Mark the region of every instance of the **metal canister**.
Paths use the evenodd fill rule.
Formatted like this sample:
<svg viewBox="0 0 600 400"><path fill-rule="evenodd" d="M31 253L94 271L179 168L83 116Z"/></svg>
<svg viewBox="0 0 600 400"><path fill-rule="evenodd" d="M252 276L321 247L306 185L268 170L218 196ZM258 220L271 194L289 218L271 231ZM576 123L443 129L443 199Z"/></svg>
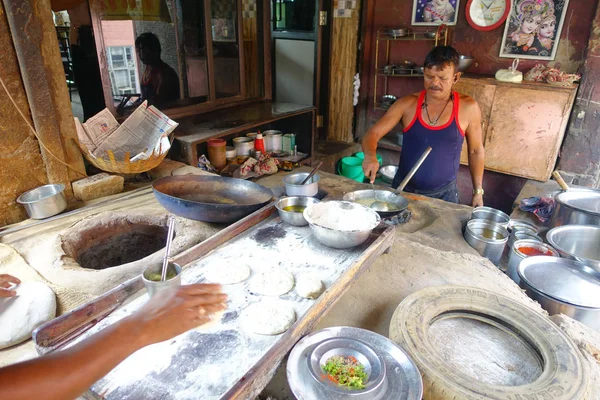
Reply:
<svg viewBox="0 0 600 400"><path fill-rule="evenodd" d="M515 283L520 284L520 279L517 270L521 261L530 256L518 250L525 247L533 248L549 256L560 257L559 253L552 247L537 240L526 239L524 240L516 240L510 250L508 264L507 274Z"/></svg>
<svg viewBox="0 0 600 400"><path fill-rule="evenodd" d="M148 266L142 275L142 279L147 290L149 297L152 297L159 293L175 289L181 285L181 267L175 263L169 263L167 269L167 277L172 276L165 281L160 280L162 269L162 264ZM172 277L173 272L176 274Z"/></svg>
<svg viewBox="0 0 600 400"><path fill-rule="evenodd" d="M484 257L489 259L494 265L498 265L502 256L506 244L508 240L508 232L503 225L487 220L479 219L475 219L468 222L464 233L464 237L468 244L476 250Z"/></svg>

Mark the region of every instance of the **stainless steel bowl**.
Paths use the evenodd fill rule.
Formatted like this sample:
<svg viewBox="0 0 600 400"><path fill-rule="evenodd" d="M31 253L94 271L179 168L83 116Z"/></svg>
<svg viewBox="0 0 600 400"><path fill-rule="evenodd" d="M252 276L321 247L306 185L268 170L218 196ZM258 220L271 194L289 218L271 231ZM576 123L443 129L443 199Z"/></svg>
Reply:
<svg viewBox="0 0 600 400"><path fill-rule="evenodd" d="M498 265L502 256L505 247L508 240L508 232L505 227L497 223L491 221L475 219L468 222L464 233L464 237L468 244L476 250L482 256L489 259L494 265Z"/></svg>
<svg viewBox="0 0 600 400"><path fill-rule="evenodd" d="M290 206L302 206L306 207L311 204L315 204L320 202L319 200L313 197L301 196L297 196L293 197L284 197L277 201L275 205L279 215L282 220L288 224L295 226L305 226L309 224L304 217L302 212L287 211L283 208Z"/></svg>
<svg viewBox="0 0 600 400"><path fill-rule="evenodd" d="M552 216L551 227L566 225L591 225L600 226L600 190L586 189L570 189L567 191L559 193L555 196L556 207Z"/></svg>
<svg viewBox="0 0 600 400"><path fill-rule="evenodd" d="M474 60L474 58L469 56L464 55L460 55L459 58L459 63L458 68L459 72L464 72L470 67Z"/></svg>
<svg viewBox="0 0 600 400"><path fill-rule="evenodd" d="M437 35L437 32L435 31L431 32L425 32L424 35L426 38L431 39L435 39Z"/></svg>
<svg viewBox="0 0 600 400"><path fill-rule="evenodd" d="M547 232L546 237L547 241L551 245L565 258L579 261L588 266L600 272L600 226L578 225L566 225L554 228Z"/></svg>
<svg viewBox="0 0 600 400"><path fill-rule="evenodd" d="M382 98L382 103L387 103L390 105L396 101L397 100L397 96L391 95L383 95Z"/></svg>
<svg viewBox="0 0 600 400"><path fill-rule="evenodd" d="M512 232L510 229L508 244L508 248L511 249L516 241L521 240L528 239L537 241L543 244L543 240L537 235L536 231L524 226L519 226L517 227L513 227Z"/></svg>
<svg viewBox="0 0 600 400"><path fill-rule="evenodd" d="M304 218L307 220L312 231L317 240L325 246L340 249L352 248L365 242L369 237L372 231L378 226L381 221L379 214L368 207L359 204L346 201L328 201L326 203L343 211L348 211L350 216L352 210L360 207L373 215L374 221L370 226L360 230L341 230L322 225L315 223L312 214L313 206L308 206L304 212Z"/></svg>
<svg viewBox="0 0 600 400"><path fill-rule="evenodd" d="M387 183L391 184L398 170L398 166L394 165L384 165L378 170L381 175L382 180Z"/></svg>
<svg viewBox="0 0 600 400"><path fill-rule="evenodd" d="M152 297L158 294L162 294L166 291L174 290L181 285L181 267L175 263L169 263L167 269L167 275L174 273L175 275L169 279L162 281L155 278L160 278L162 271L162 262L161 264L153 265L146 268L142 274L142 279L149 296Z"/></svg>
<svg viewBox="0 0 600 400"><path fill-rule="evenodd" d="M538 302L551 315L564 314L600 332L600 272L594 270L577 261L554 257L535 256L527 258L520 263L517 270L519 275L521 288L525 289L527 295Z"/></svg>
<svg viewBox="0 0 600 400"><path fill-rule="evenodd" d="M507 228L510 234L511 232L512 234L513 229L517 228L527 228L535 232L536 234L539 233L539 229L537 226L530 222L526 220L518 219L510 219Z"/></svg>
<svg viewBox="0 0 600 400"><path fill-rule="evenodd" d="M400 28L396 29L389 29L387 32L388 35L394 38L396 38L403 37L408 35L410 31L406 28Z"/></svg>
<svg viewBox="0 0 600 400"><path fill-rule="evenodd" d="M507 214L499 210L489 207L478 207L473 209L471 216L471 220L479 219L480 220L485 220L498 223L507 229L510 218Z"/></svg>
<svg viewBox="0 0 600 400"><path fill-rule="evenodd" d="M525 247L530 247L545 253L551 253L546 256L559 257L559 253L552 247L541 242L541 240L530 239L516 240L510 248L508 263L507 275L516 283L520 284L520 279L517 272L517 269L521 261L532 256L529 256L518 250Z"/></svg>
<svg viewBox="0 0 600 400"><path fill-rule="evenodd" d="M20 195L16 201L24 206L26 211L30 218L35 219L44 219L58 214L65 210L67 206L65 195L64 196L65 185L61 184L48 184L28 191Z"/></svg>
<svg viewBox="0 0 600 400"><path fill-rule="evenodd" d="M300 173L296 173L287 175L283 178L283 182L285 187L285 191L287 196L313 196L317 195L318 191L318 183L321 177L317 174L313 175L313 176L306 184L302 185L301 184L307 177L310 174L307 172Z"/></svg>

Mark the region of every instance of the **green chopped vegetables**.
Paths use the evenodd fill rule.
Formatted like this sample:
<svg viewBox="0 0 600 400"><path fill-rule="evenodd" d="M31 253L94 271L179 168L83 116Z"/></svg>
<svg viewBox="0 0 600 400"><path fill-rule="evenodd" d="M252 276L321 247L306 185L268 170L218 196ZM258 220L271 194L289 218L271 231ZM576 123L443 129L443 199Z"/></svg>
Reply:
<svg viewBox="0 0 600 400"><path fill-rule="evenodd" d="M323 370L326 374L323 374L323 378L343 386L353 389L364 389L367 377L367 375L364 370L364 366L359 363L354 357L350 356L346 357L340 356L334 356L327 360Z"/></svg>

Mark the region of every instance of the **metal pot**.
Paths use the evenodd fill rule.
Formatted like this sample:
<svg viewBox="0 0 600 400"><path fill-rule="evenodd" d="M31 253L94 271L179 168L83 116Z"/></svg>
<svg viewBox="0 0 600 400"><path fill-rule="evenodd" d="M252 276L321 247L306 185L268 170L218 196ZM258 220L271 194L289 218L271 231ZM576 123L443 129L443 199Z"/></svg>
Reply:
<svg viewBox="0 0 600 400"><path fill-rule="evenodd" d="M282 198L276 202L275 206L281 219L288 224L295 226L305 226L309 224L304 217L302 212L288 211L284 210L285 207L292 206L302 206L307 207L308 205L317 203L320 201L317 199L312 197L300 196L294 197L286 197Z"/></svg>
<svg viewBox="0 0 600 400"><path fill-rule="evenodd" d="M489 207L477 207L473 209L471 216L471 220L485 220L497 223L507 229L510 219L510 217L505 213L499 210Z"/></svg>
<svg viewBox="0 0 600 400"><path fill-rule="evenodd" d="M535 256L527 258L520 263L517 270L520 278L520 286L525 290L527 295L538 302L551 315L564 314L600 332L600 273L577 261L554 257Z"/></svg>
<svg viewBox="0 0 600 400"><path fill-rule="evenodd" d="M379 172L381 175L382 180L387 183L391 184L398 170L398 166L394 165L385 165L385 166L380 167Z"/></svg>
<svg viewBox="0 0 600 400"><path fill-rule="evenodd" d="M250 156L254 148L254 139L250 137L238 137L233 139L233 143L236 150L237 156Z"/></svg>
<svg viewBox="0 0 600 400"><path fill-rule="evenodd" d="M502 256L505 247L508 240L508 232L505 227L495 222L484 220L475 219L468 222L463 236L469 245L479 252L480 255L490 260L494 265L498 265Z"/></svg>
<svg viewBox="0 0 600 400"><path fill-rule="evenodd" d="M591 225L600 226L600 191L591 189L570 189L560 193L555 196L555 201L556 205L552 216L551 227L555 227L565 225Z"/></svg>
<svg viewBox="0 0 600 400"><path fill-rule="evenodd" d="M537 241L543 244L543 240L537 235L535 231L525 227L516 227L509 233L508 248L511 249L516 241L521 240L529 239Z"/></svg>
<svg viewBox="0 0 600 400"><path fill-rule="evenodd" d="M48 184L28 191L20 195L16 201L24 206L26 211L30 218L35 219L44 219L58 214L65 210L67 206L67 202L64 193L65 185L61 184Z"/></svg>
<svg viewBox="0 0 600 400"><path fill-rule="evenodd" d="M523 228L527 228L537 234L539 233L539 228L531 222L521 219L510 219L507 229L508 229L509 233L512 233L513 229Z"/></svg>
<svg viewBox="0 0 600 400"><path fill-rule="evenodd" d="M302 185L300 184L308 177L309 173L307 172L303 172L301 173L289 174L283 178L283 182L285 187L285 191L287 196L307 196L311 197L317 195L318 191L318 183L321 177L316 173L306 184Z"/></svg>
<svg viewBox="0 0 600 400"><path fill-rule="evenodd" d="M572 225L566 225L554 228L547 232L546 237L547 241L565 258L579 261L600 273L600 226Z"/></svg>
<svg viewBox="0 0 600 400"><path fill-rule="evenodd" d="M517 269L521 261L532 256L528 256L520 251L519 249L525 247L530 247L545 253L551 253L550 256L559 257L559 253L555 249L550 246L545 244L537 240L526 239L522 240L518 240L511 246L509 256L507 274L515 283L519 284L520 279L517 272Z"/></svg>

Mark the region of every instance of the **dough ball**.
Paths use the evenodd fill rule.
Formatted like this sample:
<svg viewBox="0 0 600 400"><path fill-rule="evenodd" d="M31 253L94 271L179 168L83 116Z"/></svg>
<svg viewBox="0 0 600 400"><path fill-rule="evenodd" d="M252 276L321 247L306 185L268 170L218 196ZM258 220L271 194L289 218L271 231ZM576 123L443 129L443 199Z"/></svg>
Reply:
<svg viewBox="0 0 600 400"><path fill-rule="evenodd" d="M241 323L244 330L248 332L264 335L276 335L285 332L295 322L296 318L294 309L289 305L284 302L276 300L271 300L254 303L244 309L241 315Z"/></svg>
<svg viewBox="0 0 600 400"><path fill-rule="evenodd" d="M209 330L220 324L223 316L226 310L222 310L212 314L211 319L211 321L199 326L199 327L195 329L199 331L204 331Z"/></svg>
<svg viewBox="0 0 600 400"><path fill-rule="evenodd" d="M251 271L248 265L242 264L231 264L229 265L218 265L210 266L206 271L204 275L207 280L212 283L216 283L226 285L239 283L245 281L250 275Z"/></svg>
<svg viewBox="0 0 600 400"><path fill-rule="evenodd" d="M313 276L305 274L297 276L296 285L296 291L299 296L309 299L316 299L323 292L324 286L321 280Z"/></svg>
<svg viewBox="0 0 600 400"><path fill-rule="evenodd" d="M291 291L294 286L294 278L292 274L282 269L275 269L263 272L262 272L254 276L250 281L249 286L249 290L253 293L269 296L280 296Z"/></svg>
<svg viewBox="0 0 600 400"><path fill-rule="evenodd" d="M54 292L45 284L38 282L32 282L30 283L22 283L15 287L17 294L15 297L5 298L0 299L0 349L6 348L22 342L30 338L34 329L40 325L54 318L56 313L56 298Z"/></svg>

